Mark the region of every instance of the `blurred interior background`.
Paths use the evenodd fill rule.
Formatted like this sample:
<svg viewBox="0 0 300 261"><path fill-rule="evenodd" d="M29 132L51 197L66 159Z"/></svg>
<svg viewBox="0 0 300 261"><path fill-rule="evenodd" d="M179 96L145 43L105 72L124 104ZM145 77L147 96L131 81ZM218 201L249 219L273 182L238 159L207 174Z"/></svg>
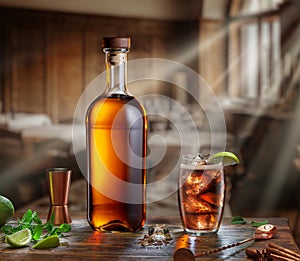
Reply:
<svg viewBox="0 0 300 261"><path fill-rule="evenodd" d="M72 144L72 127L74 111L81 95L90 82L106 69L100 43L103 36L131 36L133 43L128 60L143 58L164 58L184 64L201 75L213 90L220 102L226 120L226 149L234 152L241 158L241 165L227 169L227 214L249 216L281 216L289 218L291 227L299 244L300 230L300 115L300 0L152 0L148 1L132 0L88 0L84 1L66 0L25 1L19 0L0 0L0 193L10 198L20 211L33 204L41 209L48 207L48 202L44 170L49 167L61 166L73 168L73 176L70 203L74 211L84 209L85 199L85 181L75 159ZM174 112L167 100L160 97L168 97L181 103L192 116L200 133L209 141L206 135L210 131L207 113L214 108L201 108L195 99L187 94L196 87L190 85L184 72L178 71L173 74L186 88L186 93L175 85L162 82L143 82L129 85L130 91L138 97L149 92L162 95L143 100L146 109L164 111L170 115ZM149 180L158 180L168 173L176 164L180 155L180 141L172 125L166 118L151 116L149 120L149 136L158 134L166 138L168 146L164 158L160 163L149 170ZM149 206L151 214L177 213L177 200L174 194L167 199ZM148 192L149 197L172 188L156 186L155 191ZM184 123L184 119L177 115L187 130L190 126ZM159 150L159 143L153 145L153 150ZM141 70L151 70L154 68L141 68Z"/></svg>

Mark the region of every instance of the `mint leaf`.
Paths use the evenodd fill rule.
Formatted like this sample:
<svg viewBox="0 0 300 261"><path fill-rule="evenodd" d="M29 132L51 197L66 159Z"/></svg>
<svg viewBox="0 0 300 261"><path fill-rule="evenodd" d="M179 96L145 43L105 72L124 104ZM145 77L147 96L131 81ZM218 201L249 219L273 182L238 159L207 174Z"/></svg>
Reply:
<svg viewBox="0 0 300 261"><path fill-rule="evenodd" d="M268 220L266 220L261 222L251 221L251 225L254 227L257 227L268 224Z"/></svg>
<svg viewBox="0 0 300 261"><path fill-rule="evenodd" d="M61 233L66 233L70 231L71 230L71 226L72 225L68 224L63 223L65 224L61 224L59 228L60 228Z"/></svg>
<svg viewBox="0 0 300 261"><path fill-rule="evenodd" d="M43 229L47 231L48 232L52 231L54 226L52 222L51 221L50 219L48 222L47 222L43 225Z"/></svg>
<svg viewBox="0 0 300 261"><path fill-rule="evenodd" d="M11 225L5 224L7 225L3 225L0 230L4 233L9 235L10 234L14 233L13 232L13 227Z"/></svg>
<svg viewBox="0 0 300 261"><path fill-rule="evenodd" d="M33 214L31 209L28 209L30 210L26 210L28 211L24 213L21 220L21 223L26 223L24 224L28 223L27 224L32 222L32 214Z"/></svg>
<svg viewBox="0 0 300 261"><path fill-rule="evenodd" d="M38 241L40 238L42 234L43 230L43 225L41 224L39 224L35 226L32 233L32 236L35 241Z"/></svg>
<svg viewBox="0 0 300 261"><path fill-rule="evenodd" d="M37 224L41 225L42 223L42 222L38 215L36 211L32 214L32 221L33 221Z"/></svg>
<svg viewBox="0 0 300 261"><path fill-rule="evenodd" d="M242 216L236 216L232 218L231 223L232 224L236 225L239 224L246 224L247 223Z"/></svg>
<svg viewBox="0 0 300 261"><path fill-rule="evenodd" d="M56 235L60 237L61 236L63 236L63 233L66 233L70 231L71 230L71 226L68 224L62 223L64 224L62 224L58 227L54 226L53 225L51 230L48 230L48 233L43 237L45 238L51 236Z"/></svg>
<svg viewBox="0 0 300 261"><path fill-rule="evenodd" d="M55 234L58 236L63 236L63 233L66 233L70 231L71 230L71 226L68 224L64 224L66 223L62 224L56 229Z"/></svg>

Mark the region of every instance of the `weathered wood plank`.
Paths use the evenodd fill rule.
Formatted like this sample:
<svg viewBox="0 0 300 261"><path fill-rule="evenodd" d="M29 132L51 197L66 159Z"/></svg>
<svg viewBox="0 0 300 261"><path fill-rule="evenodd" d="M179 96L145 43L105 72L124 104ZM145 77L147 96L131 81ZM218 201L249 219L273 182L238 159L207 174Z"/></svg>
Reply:
<svg viewBox="0 0 300 261"><path fill-rule="evenodd" d="M1 260L48 260L52 258L56 260L173 260L173 254L176 248L183 247L189 247L193 252L197 253L210 248L214 248L233 243L237 241L245 239L252 236L255 229L250 225L231 225L229 217L224 219L220 230L218 234L212 236L190 237L184 234L178 218L149 218L144 229L135 233L103 233L92 231L85 219L80 214L80 218L73 216L72 230L69 235L60 241L67 242L69 246L62 246L48 250L34 250L27 248L12 249L3 244L0 248L0 254ZM264 241L250 242L244 245L211 255L208 257L217 260L246 260L245 248L250 246L257 249L263 249L270 242L277 244L298 252L300 252L291 235L287 220L282 218L270 218L269 222L278 226L278 234L272 239L268 241ZM147 233L147 226L156 224L168 224L173 240L169 245L158 247L141 247L138 243L141 238ZM254 219L258 221L263 219Z"/></svg>

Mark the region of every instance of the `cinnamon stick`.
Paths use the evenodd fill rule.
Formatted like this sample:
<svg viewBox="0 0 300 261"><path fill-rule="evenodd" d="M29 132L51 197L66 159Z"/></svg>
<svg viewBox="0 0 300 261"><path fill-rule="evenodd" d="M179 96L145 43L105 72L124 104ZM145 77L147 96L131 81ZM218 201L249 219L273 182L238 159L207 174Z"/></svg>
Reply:
<svg viewBox="0 0 300 261"><path fill-rule="evenodd" d="M271 253L272 254L273 254L283 257L288 258L290 260L297 260L299 261L300 259L297 258L291 255L277 249L270 247L265 248L267 249L267 251Z"/></svg>
<svg viewBox="0 0 300 261"><path fill-rule="evenodd" d="M296 260L300 261L300 259L297 257L291 254L286 252L288 250L286 249L280 249L268 246L266 249L272 254L273 254L283 257L289 258L291 260Z"/></svg>
<svg viewBox="0 0 300 261"><path fill-rule="evenodd" d="M269 243L268 246L269 247L285 253L292 256L292 257L297 258L294 260L300 260L300 254L293 251L289 249L283 247L279 245L277 245L273 243Z"/></svg>
<svg viewBox="0 0 300 261"><path fill-rule="evenodd" d="M278 255L272 253L271 252L270 257L274 259L271 260L276 261L293 261L296 259L292 259Z"/></svg>

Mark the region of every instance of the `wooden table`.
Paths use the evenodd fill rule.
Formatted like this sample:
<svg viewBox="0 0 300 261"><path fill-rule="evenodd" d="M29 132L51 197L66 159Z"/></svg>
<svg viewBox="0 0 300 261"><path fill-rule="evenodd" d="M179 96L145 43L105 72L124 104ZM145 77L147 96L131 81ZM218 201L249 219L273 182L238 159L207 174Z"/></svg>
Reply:
<svg viewBox="0 0 300 261"><path fill-rule="evenodd" d="M33 250L28 247L15 249L8 248L6 244L0 244L0 260L100 260L173 260L173 255L176 248L183 247L187 247L194 252L198 253L209 248L214 248L236 242L252 236L255 229L250 225L232 225L229 218L224 218L218 234L212 236L190 237L184 234L180 222L179 218L170 218L166 217L158 218L153 217L148 219L144 229L135 233L103 233L92 231L83 215L73 215L72 231L67 236L61 239L61 242L67 242L69 246L62 246L48 250ZM205 260L248 260L245 254L245 249L249 247L257 249L263 249L270 242L277 244L298 252L300 252L290 232L287 219L281 218L269 218L268 221L278 227L278 233L272 240L264 241L250 242L240 246L219 252L203 258ZM167 224L171 233L173 240L170 244L159 247L154 246L148 247L143 247L137 243L147 232L147 226L156 224ZM247 218L248 223L255 219ZM255 221L263 220L256 218Z"/></svg>

